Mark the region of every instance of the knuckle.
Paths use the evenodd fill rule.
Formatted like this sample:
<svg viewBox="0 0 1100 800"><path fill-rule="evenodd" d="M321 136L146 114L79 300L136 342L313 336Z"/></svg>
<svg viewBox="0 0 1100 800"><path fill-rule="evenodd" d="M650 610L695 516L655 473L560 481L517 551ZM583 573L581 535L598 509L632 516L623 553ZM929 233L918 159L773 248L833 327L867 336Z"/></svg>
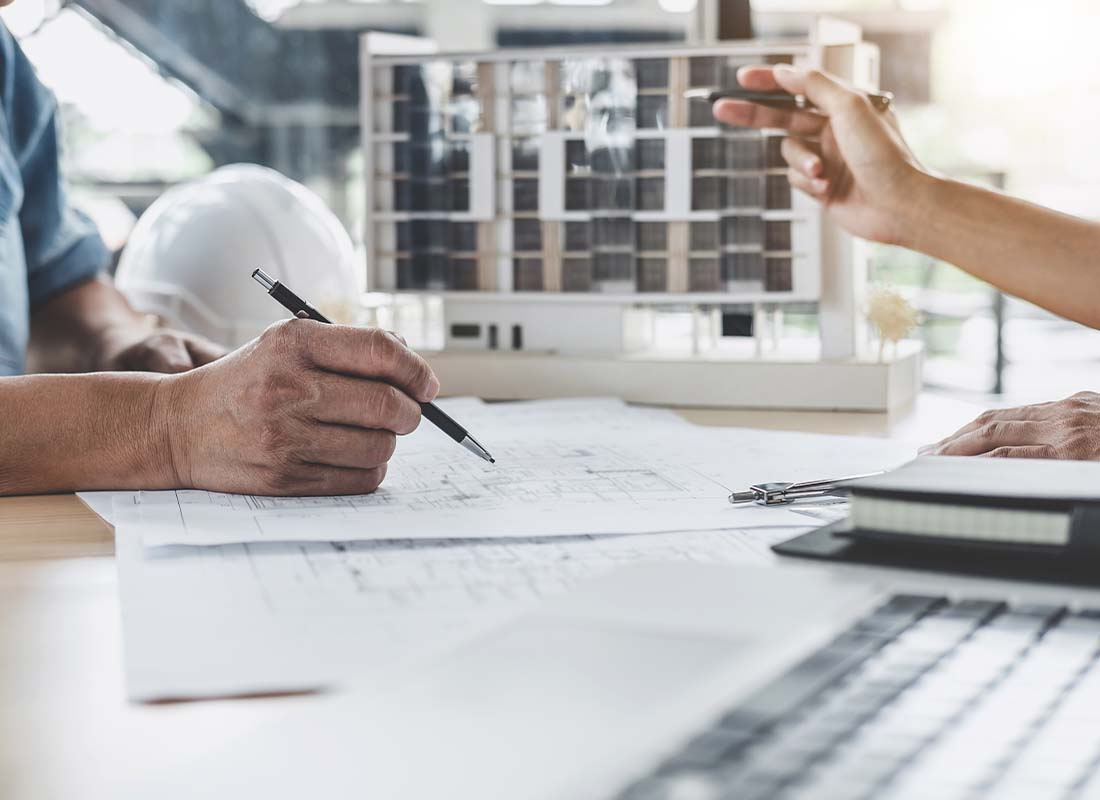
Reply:
<svg viewBox="0 0 1100 800"><path fill-rule="evenodd" d="M979 432L980 436L986 439L995 439L1003 437L1009 431L1007 426L1003 421L993 420L983 425Z"/></svg>
<svg viewBox="0 0 1100 800"><path fill-rule="evenodd" d="M310 326L300 319L288 319L275 323L267 328L260 336L261 344L271 348L275 352L281 355L294 355L298 356L308 354L310 337L309 330Z"/></svg>
<svg viewBox="0 0 1100 800"><path fill-rule="evenodd" d="M848 91L843 94L839 102L840 107L846 112L853 113L859 112L863 110L869 105L867 99L859 93Z"/></svg>
<svg viewBox="0 0 1100 800"><path fill-rule="evenodd" d="M382 329L370 329L368 333L368 351L372 360L379 365L387 367L394 365L398 358L398 343Z"/></svg>
<svg viewBox="0 0 1100 800"><path fill-rule="evenodd" d="M282 370L276 370L266 374L256 386L256 405L264 412L270 414L276 414L301 403L308 390L308 383L295 374Z"/></svg>
<svg viewBox="0 0 1100 800"><path fill-rule="evenodd" d="M415 390L423 390L427 388L434 373L429 365L421 356L410 351L409 353L410 359L410 386Z"/></svg>
<svg viewBox="0 0 1100 800"><path fill-rule="evenodd" d="M1075 411L1075 416L1080 417L1087 416L1087 413L1096 407L1098 395L1092 392L1084 391L1073 395L1065 401L1065 404Z"/></svg>
<svg viewBox="0 0 1100 800"><path fill-rule="evenodd" d="M371 393L368 403L371 421L375 424L384 427L393 424L399 418L401 410L401 400L399 391L391 386L383 384L375 384Z"/></svg>
<svg viewBox="0 0 1100 800"><path fill-rule="evenodd" d="M1090 410L1083 408L1078 408L1070 414L1069 421L1071 427L1086 435L1094 427L1093 422L1093 415Z"/></svg>
<svg viewBox="0 0 1100 800"><path fill-rule="evenodd" d="M365 476L363 489L364 493L373 493L380 487L384 480L387 473L387 467L384 465L367 471Z"/></svg>
<svg viewBox="0 0 1100 800"><path fill-rule="evenodd" d="M260 334L259 340L263 345L271 346L283 341L286 337L290 320L281 320L270 325Z"/></svg>
<svg viewBox="0 0 1100 800"><path fill-rule="evenodd" d="M373 450L373 460L375 465L383 465L390 461L396 450L397 442L397 438L394 433L387 431L383 431L376 434Z"/></svg>

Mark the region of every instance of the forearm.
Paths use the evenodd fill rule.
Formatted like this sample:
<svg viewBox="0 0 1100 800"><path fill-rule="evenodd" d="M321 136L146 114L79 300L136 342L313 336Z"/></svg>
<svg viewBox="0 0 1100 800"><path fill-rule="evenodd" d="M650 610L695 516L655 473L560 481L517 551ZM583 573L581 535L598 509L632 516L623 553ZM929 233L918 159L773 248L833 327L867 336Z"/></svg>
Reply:
<svg viewBox="0 0 1100 800"><path fill-rule="evenodd" d="M936 178L927 178L917 201L904 245L955 265L1005 291L1067 318L1094 327L1100 327L1100 225L967 184Z"/></svg>
<svg viewBox="0 0 1100 800"><path fill-rule="evenodd" d="M124 297L107 278L103 277L81 284L51 299L33 312L31 320L31 338L28 356L29 372L89 372L104 368L98 359L106 349L104 339L111 336L138 337L150 327L144 316L134 311Z"/></svg>
<svg viewBox="0 0 1100 800"><path fill-rule="evenodd" d="M0 495L27 494L99 489L169 489L176 484L162 381L171 380L156 376L107 373L95 375L63 376L34 376L0 379L0 460Z"/></svg>

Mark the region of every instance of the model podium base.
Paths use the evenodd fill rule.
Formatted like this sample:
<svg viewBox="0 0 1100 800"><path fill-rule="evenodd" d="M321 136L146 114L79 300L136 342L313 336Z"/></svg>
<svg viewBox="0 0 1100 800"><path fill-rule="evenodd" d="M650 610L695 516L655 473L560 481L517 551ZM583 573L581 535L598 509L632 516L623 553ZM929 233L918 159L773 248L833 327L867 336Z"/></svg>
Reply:
<svg viewBox="0 0 1100 800"><path fill-rule="evenodd" d="M450 396L468 395L490 400L519 400L611 395L635 403L687 407L884 412L909 404L920 391L923 349L918 342L903 342L884 361L864 360L817 361L766 359L737 360L716 356L685 357L656 354L617 356L576 356L531 352L482 352L444 351L424 354Z"/></svg>

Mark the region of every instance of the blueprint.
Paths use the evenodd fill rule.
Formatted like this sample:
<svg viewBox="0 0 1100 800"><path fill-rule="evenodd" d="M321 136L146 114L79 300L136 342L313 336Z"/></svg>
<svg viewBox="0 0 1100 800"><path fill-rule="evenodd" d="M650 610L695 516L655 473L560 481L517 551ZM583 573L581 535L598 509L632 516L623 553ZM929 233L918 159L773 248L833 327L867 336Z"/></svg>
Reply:
<svg viewBox="0 0 1100 800"><path fill-rule="evenodd" d="M268 692L311 691L360 682L381 681L574 584L621 565L646 561L771 562L770 546L844 513L844 506L826 502L778 509L730 507L728 491L766 480L798 480L863 472L898 465L912 455L907 448L888 441L697 427L668 412L628 407L615 401L562 401L501 405L461 401L444 405L498 457L498 466L485 465L428 425L402 441L383 490L364 497L274 498L193 491L114 494L113 499L128 692L136 700L213 697ZM106 496L88 498L102 508Z"/></svg>
<svg viewBox="0 0 1100 800"><path fill-rule="evenodd" d="M524 609L539 598L566 591L578 581L627 564L649 561L684 560L717 563L767 563L775 559L768 546L798 533L799 529L739 530L630 536L564 537L524 540L268 543L215 546L143 548L139 531L123 510L116 531L127 689L132 700L192 699L269 692L307 691L379 680L418 659L424 659Z"/></svg>
<svg viewBox="0 0 1100 800"><path fill-rule="evenodd" d="M778 526L806 523L787 508L732 507L725 501L730 491L764 480L794 480L851 474L896 466L911 457L910 449L888 441L731 429L707 429L687 424L673 412L632 407L610 400L577 400L493 405L464 400L444 405L496 455L496 465L479 461L427 424L400 443L383 487L375 494L349 497L276 498L197 491L147 492L121 497L140 514L145 545L213 545L245 542L468 539L634 533Z"/></svg>

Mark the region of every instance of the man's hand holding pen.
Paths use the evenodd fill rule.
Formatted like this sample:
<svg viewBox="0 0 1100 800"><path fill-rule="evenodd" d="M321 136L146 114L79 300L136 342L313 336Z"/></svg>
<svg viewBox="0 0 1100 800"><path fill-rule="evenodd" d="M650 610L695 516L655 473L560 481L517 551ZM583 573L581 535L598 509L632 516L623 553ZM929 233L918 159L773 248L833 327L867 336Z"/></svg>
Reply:
<svg viewBox="0 0 1100 800"><path fill-rule="evenodd" d="M273 325L251 344L203 368L164 379L158 387L151 419L164 426L177 486L274 495L326 495L371 493L382 483L398 436L414 431L421 421L421 403L433 400L440 385L427 363L392 334L379 330L330 325L296 318Z"/></svg>

